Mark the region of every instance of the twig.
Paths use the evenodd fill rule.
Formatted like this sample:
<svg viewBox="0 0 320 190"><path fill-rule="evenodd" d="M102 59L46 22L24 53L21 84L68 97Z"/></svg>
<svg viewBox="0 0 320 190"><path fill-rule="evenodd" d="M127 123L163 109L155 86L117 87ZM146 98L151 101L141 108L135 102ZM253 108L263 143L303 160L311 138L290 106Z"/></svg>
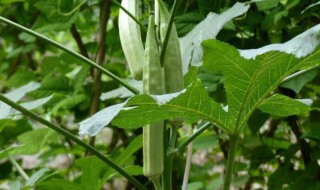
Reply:
<svg viewBox="0 0 320 190"><path fill-rule="evenodd" d="M8 158L9 160L12 164L17 170L20 174L26 181L30 179L30 178L23 169L17 162L10 154L8 154Z"/></svg>

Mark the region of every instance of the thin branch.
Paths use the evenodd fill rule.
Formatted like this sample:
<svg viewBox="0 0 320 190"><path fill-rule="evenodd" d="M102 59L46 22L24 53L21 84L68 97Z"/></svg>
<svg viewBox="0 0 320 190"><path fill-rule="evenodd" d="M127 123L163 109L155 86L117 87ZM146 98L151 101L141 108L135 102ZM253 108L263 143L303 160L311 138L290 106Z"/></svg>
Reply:
<svg viewBox="0 0 320 190"><path fill-rule="evenodd" d="M88 51L87 50L83 42L79 32L78 31L75 25L76 24L72 24L72 25L70 30L72 35L76 42L78 47L81 54L82 55L89 59Z"/></svg>
<svg viewBox="0 0 320 190"><path fill-rule="evenodd" d="M117 81L123 86L135 94L139 94L139 91L132 86L109 71L85 57L79 54L74 51L70 50L69 48L65 47L58 43L42 35L27 28L9 20L5 18L0 16L0 22L2 22L14 27L27 33L35 37L45 41L58 48L72 55L80 60L81 60L93 67L100 70L102 72L111 78Z"/></svg>
<svg viewBox="0 0 320 190"><path fill-rule="evenodd" d="M101 66L105 59L106 49L105 41L106 39L106 35L107 23L109 19L110 13L110 1L108 0L104 0L103 4L101 8L100 24L98 38L98 49L95 58L96 63ZM96 113L99 109L99 103L101 92L101 72L98 70L94 70L93 75L94 84L93 87L93 93L91 109L90 114L92 115Z"/></svg>
<svg viewBox="0 0 320 190"><path fill-rule="evenodd" d="M8 154L8 158L9 160L12 164L17 170L23 178L24 178L27 182L30 178L23 169L17 162L10 154Z"/></svg>
<svg viewBox="0 0 320 190"><path fill-rule="evenodd" d="M190 172L192 161L192 156L193 144L192 142L188 145L187 154L186 163L184 175L183 179L182 190L187 190L187 186L189 178Z"/></svg>
<svg viewBox="0 0 320 190"><path fill-rule="evenodd" d="M111 0L113 3L121 9L131 18L141 27L139 28L145 32L147 32L147 28L133 15L126 9L122 6L121 5L120 3L115 0Z"/></svg>
<svg viewBox="0 0 320 190"><path fill-rule="evenodd" d="M297 116L290 116L286 119L298 142L300 146L300 149L304 163L305 166L308 166L311 162L312 161L310 153L310 148L308 143L302 138L301 139L302 133L301 128L299 123L298 118Z"/></svg>
<svg viewBox="0 0 320 190"><path fill-rule="evenodd" d="M146 189L142 184L129 174L112 161L105 156L96 149L86 143L71 133L64 129L49 121L44 119L38 115L30 111L18 104L9 99L2 94L0 94L0 101L1 101L7 104L13 108L19 111L25 115L37 121L61 134L70 139L76 143L80 146L88 150L94 155L108 165L115 170L121 175L126 178L137 188L141 190L146 190Z"/></svg>
<svg viewBox="0 0 320 190"><path fill-rule="evenodd" d="M207 123L206 123L203 125L195 132L184 141L177 147L177 151L180 152L182 152L188 145L190 143L204 131L210 127L211 126L213 125L209 122Z"/></svg>
<svg viewBox="0 0 320 190"><path fill-rule="evenodd" d="M100 12L100 22L98 38L98 49L95 58L95 60L98 65L102 65L105 59L106 51L106 43L105 45L106 37L107 23L109 19L110 13L110 1L108 0L104 0ZM99 107L101 92L101 82L102 84L101 77L101 73L100 71L95 69L94 71L93 69L93 92L90 111L90 115L94 115L95 113L99 111ZM89 141L89 144L94 147L95 143L95 137L91 137Z"/></svg>

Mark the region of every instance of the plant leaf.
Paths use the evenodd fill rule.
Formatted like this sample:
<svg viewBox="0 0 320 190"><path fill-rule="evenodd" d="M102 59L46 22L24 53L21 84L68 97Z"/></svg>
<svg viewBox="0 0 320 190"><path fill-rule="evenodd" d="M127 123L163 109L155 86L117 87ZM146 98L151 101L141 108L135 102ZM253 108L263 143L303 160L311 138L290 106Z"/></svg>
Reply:
<svg viewBox="0 0 320 190"><path fill-rule="evenodd" d="M294 115L302 115L307 113L311 110L309 106L302 102L298 100L295 100L283 95L277 94L274 95L262 101L258 108L259 109L264 112L268 113L275 116L284 117Z"/></svg>
<svg viewBox="0 0 320 190"><path fill-rule="evenodd" d="M197 80L185 90L177 94L162 95L160 96L139 95L131 98L126 105L126 108L122 110L112 123L123 128L136 128L155 122L166 119L171 119L181 117L187 122L191 123L202 119L213 123L228 133L232 132L226 126L226 113L219 104L209 97L207 92L199 80ZM167 97L165 101L158 102L155 100L163 99L163 97Z"/></svg>
<svg viewBox="0 0 320 190"><path fill-rule="evenodd" d="M18 136L18 140L22 146L17 147L11 151L11 155L25 154L29 155L38 153L48 142L58 142L58 137L56 132L48 128L40 128L40 129L28 131Z"/></svg>
<svg viewBox="0 0 320 190"><path fill-rule="evenodd" d="M213 71L218 71L222 72L225 78L225 87L227 96L228 108L228 115L227 128L236 130L237 131L243 127L253 112L265 97L269 95L271 91L275 89L285 77L301 69L302 69L319 65L320 55L319 47L313 54L299 59L295 57L296 56L280 52L272 51L256 57L257 58L248 60L241 57L239 51L235 48L227 44L214 40L208 40L203 43L204 53L204 68Z"/></svg>
<svg viewBox="0 0 320 190"><path fill-rule="evenodd" d="M241 15L246 12L250 6L245 3L236 3L235 5L223 13L221 14L209 13L206 18L201 22L190 32L184 37L180 38L180 47L182 55L183 69L183 74L187 73L190 62L194 66L199 66L202 60L202 54L201 41L209 39L215 39L217 35L225 24L229 21L236 17Z"/></svg>
<svg viewBox="0 0 320 190"><path fill-rule="evenodd" d="M104 93L101 94L100 98L102 101L110 99L119 97L120 98L125 98L132 97L134 94L126 88L124 87L119 87L118 89L112 90L108 92ZM131 80L127 82L137 89L141 92L142 92L142 81Z"/></svg>
<svg viewBox="0 0 320 190"><path fill-rule="evenodd" d="M281 84L281 87L285 87L286 88L291 89L296 92L294 93L299 93L306 84L311 81L318 75L320 70L318 69L314 69L310 71L305 73L300 76L297 76L290 80L286 82Z"/></svg>
<svg viewBox="0 0 320 190"><path fill-rule="evenodd" d="M81 178L80 179L81 189L85 190L98 189L102 187L99 187L101 183L106 182L102 180L100 175L105 173L105 172L108 168L108 166L103 162L96 157L90 156L91 157L87 157L79 159L75 161L75 165L81 168L82 172Z"/></svg>
<svg viewBox="0 0 320 190"><path fill-rule="evenodd" d="M127 102L123 102L123 103L110 106L98 112L91 117L83 121L78 125L80 125L79 134L81 135L88 134L92 136L94 136L100 132L104 126L107 126L115 116L119 113L121 109L126 103Z"/></svg>
<svg viewBox="0 0 320 190"><path fill-rule="evenodd" d="M300 34L294 38L284 43L280 44L271 44L257 49L243 50L239 50L241 56L248 59L252 59L259 55L272 51L279 51L284 52L289 54L293 54L298 58L304 57L309 54L313 52L315 50L319 43L319 38L320 24L317 25L304 32Z"/></svg>
<svg viewBox="0 0 320 190"><path fill-rule="evenodd" d="M40 87L40 84L34 82L30 82L30 83L12 91L8 93L7 93L3 95L14 101L18 101L24 97L27 93L35 90ZM41 106L46 103L51 99L53 95L50 96L45 98L38 99L33 101L21 103L21 106L25 107L26 109L31 110ZM3 119L8 117L20 113L6 104L1 102L0 103L0 119Z"/></svg>
<svg viewBox="0 0 320 190"><path fill-rule="evenodd" d="M30 178L26 183L26 186L32 186L36 184L45 174L45 173L49 171L49 169L48 168L44 168L42 169L41 169L33 174Z"/></svg>

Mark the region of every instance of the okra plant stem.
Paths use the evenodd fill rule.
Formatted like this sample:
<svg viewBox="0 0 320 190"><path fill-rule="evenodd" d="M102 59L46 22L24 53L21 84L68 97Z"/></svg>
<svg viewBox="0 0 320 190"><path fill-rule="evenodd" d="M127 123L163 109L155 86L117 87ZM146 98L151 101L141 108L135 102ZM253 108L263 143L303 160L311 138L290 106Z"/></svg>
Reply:
<svg viewBox="0 0 320 190"><path fill-rule="evenodd" d="M179 127L179 125L172 125L170 129L171 129L171 133L170 135L169 142L166 147L166 152L164 162L165 167L164 170L162 180L163 178L163 190L172 190L172 174L173 166L172 166L174 158L176 154L175 153L176 147L175 149L176 144L176 140L177 134Z"/></svg>
<svg viewBox="0 0 320 190"><path fill-rule="evenodd" d="M238 145L239 139L239 134L234 134L231 136L230 134L230 143L227 163L226 168L226 172L224 181L223 190L230 190L230 186L232 182L233 173L235 162L236 153Z"/></svg>
<svg viewBox="0 0 320 190"><path fill-rule="evenodd" d="M89 59L74 51L73 51L66 47L49 38L46 37L36 32L25 27L0 16L0 22L2 22L14 27L35 37L47 42L56 47L70 54L80 60L81 60L87 64L99 70L111 78L118 82L123 86L135 94L139 94L139 91L132 86L109 71L105 69L101 66L97 64Z"/></svg>

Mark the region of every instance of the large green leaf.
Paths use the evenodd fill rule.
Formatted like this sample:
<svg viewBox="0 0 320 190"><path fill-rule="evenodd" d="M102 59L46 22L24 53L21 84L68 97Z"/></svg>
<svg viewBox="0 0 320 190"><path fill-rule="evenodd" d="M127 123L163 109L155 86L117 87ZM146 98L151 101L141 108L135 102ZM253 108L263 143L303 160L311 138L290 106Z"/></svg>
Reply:
<svg viewBox="0 0 320 190"><path fill-rule="evenodd" d="M144 94L133 97L123 103L111 106L100 111L91 117L85 120L80 123L80 135L87 134L94 136L105 126L107 126L111 121L115 125L124 128L138 128L151 123L166 119L181 118L190 123L196 122L201 119L213 123L228 133L233 132L228 128L226 126L226 112L222 107L222 106L209 97L207 91L198 79L183 91L174 94L158 95L150 95Z"/></svg>
<svg viewBox="0 0 320 190"><path fill-rule="evenodd" d="M226 113L220 105L208 96L208 93L199 80L197 80L184 91L176 94L172 94L156 96L142 95L136 96L130 99L126 105L126 106L113 121L115 125L126 128L135 128L143 126L147 124L166 119L171 119L179 117L182 117L185 121L190 123L195 122L201 119L211 122L215 124L226 132L231 132L229 128L226 127Z"/></svg>
<svg viewBox="0 0 320 190"><path fill-rule="evenodd" d="M301 69L319 65L320 55L319 47L315 52L305 57L299 59L292 55L280 52L273 51L257 56L256 59L245 59L241 57L237 49L225 43L220 42L216 40L208 40L203 42L204 56L203 64L204 68L213 71L218 71L222 72L225 78L225 86L228 104L227 125L227 129L239 130L245 125L248 119L257 107L281 82L285 77Z"/></svg>

